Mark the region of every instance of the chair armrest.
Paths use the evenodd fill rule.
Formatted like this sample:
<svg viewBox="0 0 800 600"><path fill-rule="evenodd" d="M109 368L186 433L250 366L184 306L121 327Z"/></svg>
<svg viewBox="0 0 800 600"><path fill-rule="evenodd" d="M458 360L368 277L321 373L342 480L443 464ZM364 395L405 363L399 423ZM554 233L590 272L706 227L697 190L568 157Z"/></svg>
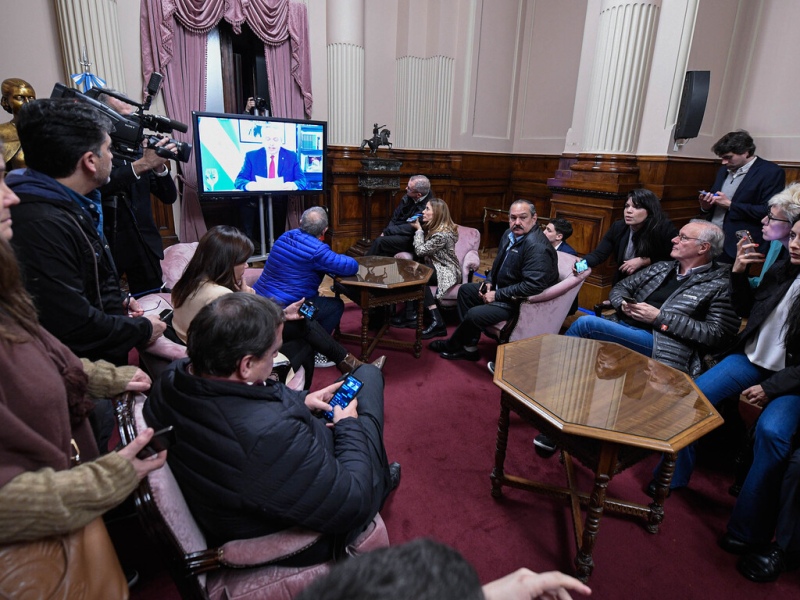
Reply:
<svg viewBox="0 0 800 600"><path fill-rule="evenodd" d="M232 567L243 567L270 564L297 554L314 544L323 534L299 527L292 528L264 536L243 540L234 540L226 543L218 549L219 560L221 564Z"/></svg>
<svg viewBox="0 0 800 600"><path fill-rule="evenodd" d="M479 269L480 265L480 258L477 251L473 250L469 250L465 255L462 266L462 280L464 283L471 282L473 273Z"/></svg>
<svg viewBox="0 0 800 600"><path fill-rule="evenodd" d="M394 255L394 258L410 260L413 260L413 257L411 253L405 252L399 252Z"/></svg>

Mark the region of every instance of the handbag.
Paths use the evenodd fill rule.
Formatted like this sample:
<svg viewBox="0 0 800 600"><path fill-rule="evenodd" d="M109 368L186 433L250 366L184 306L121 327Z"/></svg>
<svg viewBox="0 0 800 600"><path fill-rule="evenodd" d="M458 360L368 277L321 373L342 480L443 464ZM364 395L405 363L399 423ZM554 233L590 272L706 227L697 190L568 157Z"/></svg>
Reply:
<svg viewBox="0 0 800 600"><path fill-rule="evenodd" d="M84 527L69 533L36 540L0 546L0 600L126 600L130 597L127 581L102 518L99 516ZM78 463L80 459L77 444L72 440L73 462Z"/></svg>

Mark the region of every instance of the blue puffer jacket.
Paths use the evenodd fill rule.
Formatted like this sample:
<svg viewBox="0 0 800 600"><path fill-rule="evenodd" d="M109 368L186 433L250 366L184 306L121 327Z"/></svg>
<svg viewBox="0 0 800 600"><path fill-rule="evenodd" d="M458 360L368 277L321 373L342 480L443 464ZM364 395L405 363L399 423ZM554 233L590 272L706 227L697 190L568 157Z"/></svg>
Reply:
<svg viewBox="0 0 800 600"><path fill-rule="evenodd" d="M254 287L257 294L273 299L284 307L302 298L311 299L318 295L318 289L326 273L343 276L354 275L358 269L358 263L352 258L335 252L325 243L298 228L286 232L276 241L269 255L262 273Z"/></svg>

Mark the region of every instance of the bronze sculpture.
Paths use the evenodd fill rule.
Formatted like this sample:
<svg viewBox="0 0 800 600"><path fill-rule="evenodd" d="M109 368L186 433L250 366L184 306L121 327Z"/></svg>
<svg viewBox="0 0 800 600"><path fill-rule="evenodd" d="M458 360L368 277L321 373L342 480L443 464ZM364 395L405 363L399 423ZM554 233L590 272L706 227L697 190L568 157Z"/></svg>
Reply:
<svg viewBox="0 0 800 600"><path fill-rule="evenodd" d="M0 105L8 112L12 114L12 119L8 123L0 124L0 139L3 143L3 156L8 170L25 167L24 156L16 129L16 121L19 111L23 105L36 99L35 91L31 85L23 79L15 78L10 78L3 81L0 85L0 91L3 95L0 99Z"/></svg>
<svg viewBox="0 0 800 600"><path fill-rule="evenodd" d="M383 126L379 126L376 122L373 128L373 137L369 139L364 139L359 149L363 150L365 146L369 146L371 155L377 154L377 149L381 146L386 146L390 149L392 148L392 144L389 140L391 132Z"/></svg>

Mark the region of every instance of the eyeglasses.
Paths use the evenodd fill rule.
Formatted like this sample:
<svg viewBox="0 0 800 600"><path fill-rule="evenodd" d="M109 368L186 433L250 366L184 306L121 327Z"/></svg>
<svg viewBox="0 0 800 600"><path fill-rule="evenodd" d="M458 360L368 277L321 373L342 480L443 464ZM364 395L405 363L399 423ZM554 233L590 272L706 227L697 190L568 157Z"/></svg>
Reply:
<svg viewBox="0 0 800 600"><path fill-rule="evenodd" d="M685 242L688 240L692 240L697 241L701 243L711 243L707 241L699 238L687 236L681 233L677 236L681 242Z"/></svg>
<svg viewBox="0 0 800 600"><path fill-rule="evenodd" d="M791 224L791 221L787 219L782 219L774 217L771 212L766 215L768 222L773 221L782 222Z"/></svg>

